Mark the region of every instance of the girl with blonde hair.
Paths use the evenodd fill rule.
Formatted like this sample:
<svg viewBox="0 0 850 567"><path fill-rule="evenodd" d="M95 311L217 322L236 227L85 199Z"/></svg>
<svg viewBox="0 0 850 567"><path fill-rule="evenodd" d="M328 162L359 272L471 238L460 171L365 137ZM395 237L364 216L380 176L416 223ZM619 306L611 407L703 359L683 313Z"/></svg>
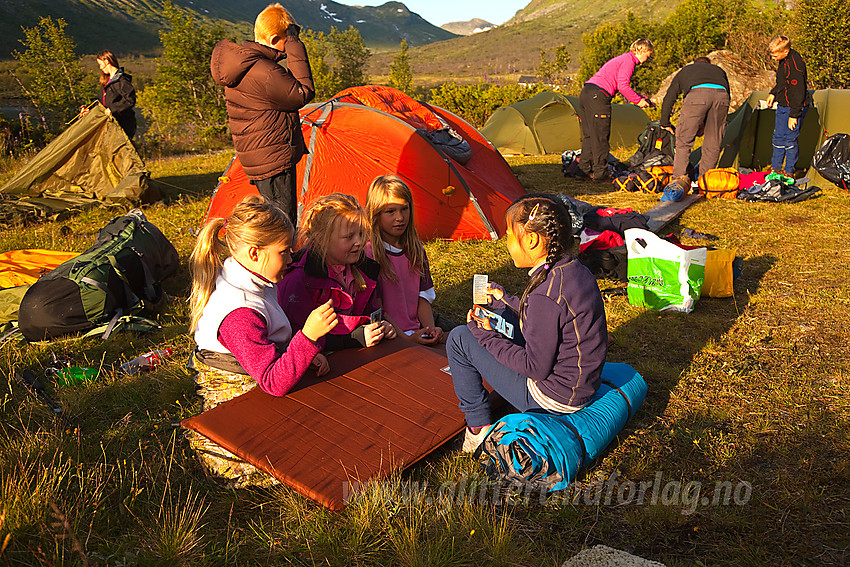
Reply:
<svg viewBox="0 0 850 567"><path fill-rule="evenodd" d="M370 224L370 240L366 245L366 255L379 263L380 269L381 296L384 312L399 332L403 332L413 341L422 344L435 344L443 338L443 329L437 326L431 304L436 297L425 250L417 235L412 193L402 179L394 175L383 175L375 178L368 189L366 211Z"/></svg>
<svg viewBox="0 0 850 567"><path fill-rule="evenodd" d="M304 322L311 310L330 301L337 313L338 326L326 337L325 348L329 350L377 345L383 338L394 338L396 333L392 325L378 317L381 306L378 279L380 268L376 262L363 255L367 225L364 211L353 196L335 193L317 199L302 215L298 233L298 246L301 248L278 286L278 301L296 327Z"/></svg>
<svg viewBox="0 0 850 567"><path fill-rule="evenodd" d="M257 197L249 197L236 206L228 219L213 219L201 230L190 259L192 282L190 328L197 344L191 364L198 372L196 382L206 411L258 386L269 395L284 396L312 366L321 376L330 370L327 361L320 352L326 335L338 322L330 301L313 310L296 333L278 303L275 286L291 259L292 224L281 210ZM202 464L211 473L231 480L234 486L274 484L274 479L203 436L189 431L188 437ZM219 237L224 229L224 241Z"/></svg>

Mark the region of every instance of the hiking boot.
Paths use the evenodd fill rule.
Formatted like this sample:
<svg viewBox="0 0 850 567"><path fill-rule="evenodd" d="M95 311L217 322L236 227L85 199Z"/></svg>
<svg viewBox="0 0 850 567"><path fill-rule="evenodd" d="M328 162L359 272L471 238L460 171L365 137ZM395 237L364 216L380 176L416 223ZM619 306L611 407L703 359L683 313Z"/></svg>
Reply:
<svg viewBox="0 0 850 567"><path fill-rule="evenodd" d="M613 181L613 179L607 172L597 176L595 173L592 177L593 183L609 183Z"/></svg>
<svg viewBox="0 0 850 567"><path fill-rule="evenodd" d="M465 428L465 434L461 452L470 453L474 453L484 440L491 426L487 425L488 426L482 426L477 433L473 433L469 427Z"/></svg>

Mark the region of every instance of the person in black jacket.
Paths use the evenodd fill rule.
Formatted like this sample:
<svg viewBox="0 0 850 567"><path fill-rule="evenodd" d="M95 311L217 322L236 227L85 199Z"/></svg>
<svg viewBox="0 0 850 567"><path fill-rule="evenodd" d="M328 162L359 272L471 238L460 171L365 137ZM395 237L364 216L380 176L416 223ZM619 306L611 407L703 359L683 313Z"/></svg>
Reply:
<svg viewBox="0 0 850 567"><path fill-rule="evenodd" d="M805 63L799 53L790 47L790 41L788 37L780 35L772 40L769 45L770 56L778 63L776 74L776 84L767 97L768 106L777 103L773 141L773 152L770 167L775 171L794 177L799 151L798 139L803 120L808 109L807 100L807 75Z"/></svg>
<svg viewBox="0 0 850 567"><path fill-rule="evenodd" d="M96 55L97 63L101 71L100 80L102 91L101 102L106 108L107 113L113 116L131 140L135 134L137 126L134 108L136 101L136 93L132 83L132 77L120 67L114 54L108 50L103 50Z"/></svg>
<svg viewBox="0 0 850 567"><path fill-rule="evenodd" d="M686 174L690 155L696 137L704 133L704 139L699 167L699 174L716 167L720 154L722 138L725 132L727 116L730 104L730 93L727 75L720 67L713 65L707 57L698 57L693 63L684 67L673 79L663 100L660 121L661 126L676 136L676 141L673 171L673 179L686 189L691 186ZM675 102L680 94L684 97L678 125L675 129L669 120Z"/></svg>

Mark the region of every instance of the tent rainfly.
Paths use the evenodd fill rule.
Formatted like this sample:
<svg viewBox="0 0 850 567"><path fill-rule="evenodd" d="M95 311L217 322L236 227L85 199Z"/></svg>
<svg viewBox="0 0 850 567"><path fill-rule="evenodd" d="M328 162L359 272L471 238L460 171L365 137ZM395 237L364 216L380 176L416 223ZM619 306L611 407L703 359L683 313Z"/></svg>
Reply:
<svg viewBox="0 0 850 567"><path fill-rule="evenodd" d="M302 131L310 153L301 159L297 166L297 184L299 195L299 211L322 195L339 192L353 195L364 205L368 188L375 176L395 173L408 184L413 194L416 210L416 228L421 238L480 239L496 239L505 232L504 214L510 203L525 192L505 160L475 128L457 116L443 109L418 102L399 91L388 87L367 86L352 88L339 93L327 102L308 105L300 111ZM248 181L236 156L222 176L209 206L207 218L226 217L236 203L249 194L258 194ZM453 130L469 146L462 158L446 147L434 141L440 133L449 136L448 129Z"/></svg>
<svg viewBox="0 0 850 567"><path fill-rule="evenodd" d="M559 154L567 150L581 149L582 136L581 125L578 115L579 103L578 98L549 91L544 91L524 101L498 108L490 117L480 131L501 153L534 155L545 154ZM637 138L644 130L649 118L643 110L633 104L614 104L612 109L611 147L630 147L637 144Z"/></svg>

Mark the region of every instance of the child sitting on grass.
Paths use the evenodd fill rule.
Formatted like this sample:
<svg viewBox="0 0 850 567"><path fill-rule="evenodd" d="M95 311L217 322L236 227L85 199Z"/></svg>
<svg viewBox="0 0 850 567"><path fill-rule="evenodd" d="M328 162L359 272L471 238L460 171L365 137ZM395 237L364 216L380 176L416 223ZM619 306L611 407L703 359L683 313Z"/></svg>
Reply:
<svg viewBox="0 0 850 567"><path fill-rule="evenodd" d="M416 343L428 345L437 343L444 337L442 328L436 325L431 305L436 297L425 250L418 237L414 222L414 206L410 188L396 175L383 175L374 179L367 193L366 213L371 225L370 241L366 243L366 255L380 264L380 283L384 313L397 329Z"/></svg>
<svg viewBox="0 0 850 567"><path fill-rule="evenodd" d="M594 276L575 258L569 254L573 239L570 216L562 204L545 195L527 195L515 201L506 212L507 230L507 248L515 266L529 269L530 279L521 297L509 296L500 285L489 284L487 292L491 308L507 308L519 315L519 327L525 340L512 340L493 330L489 319L480 317L469 311L466 326L458 326L449 335L447 351L454 388L467 422L463 451L473 452L484 439L491 423L489 396L482 383L482 376L507 401L519 411L544 411L561 414L577 411L589 402L598 389L607 352L607 328L603 301Z"/></svg>
<svg viewBox="0 0 850 567"><path fill-rule="evenodd" d="M379 265L363 255L366 224L364 212L355 198L349 195L335 193L318 198L302 215L298 233L299 251L278 286L278 301L296 328L304 323L313 309L330 301L338 316L338 325L326 338L325 349L333 351L346 348L369 347L376 345L384 338L393 338L397 335L392 325L385 321L370 322L370 315L380 308L380 292L378 283Z"/></svg>
<svg viewBox="0 0 850 567"><path fill-rule="evenodd" d="M201 230L190 259L192 283L190 328L198 345L192 359L198 374L196 381L206 411L257 386L270 395L284 396L313 365L319 376L329 371L328 363L321 351L324 336L337 325L337 316L329 300L311 311L297 333L278 303L275 286L291 259L292 224L281 209L256 197L249 197L235 207L228 219L213 219ZM271 478L205 438L195 434L189 439L199 452L203 464L215 474L235 480L237 485L264 483ZM225 228L224 241L219 240L219 232ZM229 257L222 262L221 256L229 252Z"/></svg>

